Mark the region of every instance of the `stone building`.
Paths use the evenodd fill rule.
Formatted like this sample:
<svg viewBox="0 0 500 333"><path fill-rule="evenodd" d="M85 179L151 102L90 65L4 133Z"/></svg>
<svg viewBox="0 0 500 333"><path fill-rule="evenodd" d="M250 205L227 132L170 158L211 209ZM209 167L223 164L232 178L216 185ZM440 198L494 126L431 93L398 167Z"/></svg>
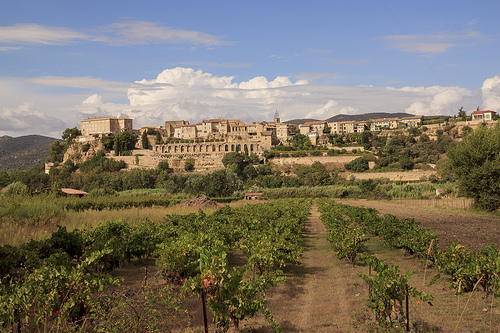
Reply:
<svg viewBox="0 0 500 333"><path fill-rule="evenodd" d="M124 117L119 118L113 117L96 117L94 118L88 118L84 120L81 120L81 130L82 136L100 135L104 134L111 135L119 133L125 131L132 133L133 129L133 119Z"/></svg>

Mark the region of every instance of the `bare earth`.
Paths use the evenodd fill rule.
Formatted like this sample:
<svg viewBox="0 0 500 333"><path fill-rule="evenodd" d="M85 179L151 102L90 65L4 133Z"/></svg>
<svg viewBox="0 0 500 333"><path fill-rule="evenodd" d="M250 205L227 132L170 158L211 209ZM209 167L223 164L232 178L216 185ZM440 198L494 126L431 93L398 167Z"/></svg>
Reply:
<svg viewBox="0 0 500 333"><path fill-rule="evenodd" d="M349 205L376 209L382 215L387 214L391 214L399 218L413 218L423 227L432 229L437 235L439 239L439 244L441 248L447 247L453 240L457 239L459 243L470 249L476 249L481 248L488 244L500 244L500 217L489 215L482 215L473 213L456 211L442 209L429 207L418 207L394 202L376 201L343 199L336 201Z"/></svg>

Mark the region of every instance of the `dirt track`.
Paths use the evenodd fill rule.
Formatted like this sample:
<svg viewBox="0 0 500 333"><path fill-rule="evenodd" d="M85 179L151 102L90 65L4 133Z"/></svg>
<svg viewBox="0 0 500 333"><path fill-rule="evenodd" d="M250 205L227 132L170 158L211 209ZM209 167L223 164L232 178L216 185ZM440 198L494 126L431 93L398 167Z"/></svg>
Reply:
<svg viewBox="0 0 500 333"><path fill-rule="evenodd" d="M476 249L481 248L488 244L500 244L500 217L491 215L483 215L465 212L447 210L429 207L419 207L391 202L360 200L342 199L337 201L345 204L376 209L381 215L388 214L392 214L399 218L414 218L423 227L433 229L439 239L439 244L441 248L448 246L453 240L458 239L459 243L470 249Z"/></svg>
<svg viewBox="0 0 500 333"><path fill-rule="evenodd" d="M362 291L362 284L355 286L352 279L357 279L357 271L347 264L337 259L333 253L327 238L326 230L319 218L319 213L315 204L313 204L304 235L304 250L300 265L289 265L285 272L287 276L286 281L271 289L268 295L268 305L271 312L284 332L348 332L352 331L350 314L362 305L360 298L351 296ZM260 315L245 325L254 333L274 332Z"/></svg>

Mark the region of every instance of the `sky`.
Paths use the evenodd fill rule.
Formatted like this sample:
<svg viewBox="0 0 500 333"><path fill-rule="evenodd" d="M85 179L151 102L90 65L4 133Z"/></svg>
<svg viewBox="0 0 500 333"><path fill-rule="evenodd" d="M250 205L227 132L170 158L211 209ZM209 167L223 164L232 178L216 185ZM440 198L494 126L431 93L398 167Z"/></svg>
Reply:
<svg viewBox="0 0 500 333"><path fill-rule="evenodd" d="M326 119L339 114L360 114L374 112L405 112L416 115L456 115L461 106L469 113L478 108L500 112L500 26L498 22L500 1L462 0L395 0L335 1L255 0L251 1L165 0L84 0L1 0L0 5L0 135L18 136L36 134L60 138L65 128L79 127L82 119L101 116L129 117L134 119L134 128L164 125L165 120L188 120L192 125L206 119L224 117L246 121L271 121L277 111L282 121L301 118Z"/></svg>

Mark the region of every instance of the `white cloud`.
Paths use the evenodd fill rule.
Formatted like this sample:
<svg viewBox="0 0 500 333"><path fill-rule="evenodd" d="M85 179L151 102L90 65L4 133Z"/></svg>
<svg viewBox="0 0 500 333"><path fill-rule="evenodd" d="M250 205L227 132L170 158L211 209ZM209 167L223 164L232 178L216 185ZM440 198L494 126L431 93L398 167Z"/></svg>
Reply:
<svg viewBox="0 0 500 333"><path fill-rule="evenodd" d="M385 41L393 48L403 52L407 52L427 54L437 54L446 52L449 49L462 43L466 40L479 40L482 36L480 32L469 31L464 33L446 33L426 34L390 35L378 38Z"/></svg>
<svg viewBox="0 0 500 333"><path fill-rule="evenodd" d="M304 118L308 118L324 120L338 114L356 114L358 110L352 107L348 106L340 106L338 102L334 100L329 100L326 104L315 110L306 114Z"/></svg>
<svg viewBox="0 0 500 333"><path fill-rule="evenodd" d="M70 29L57 27L51 27L35 24L16 24L12 26L0 27L0 43L17 44L33 44L56 45L68 44L80 40L87 40L91 38L89 35L77 32Z"/></svg>
<svg viewBox="0 0 500 333"><path fill-rule="evenodd" d="M26 79L27 82L29 82L44 86L61 87L81 89L87 89L104 91L125 93L130 86L130 82L109 81L98 78L86 77L68 77L48 76L44 76L46 77L41 77Z"/></svg>
<svg viewBox="0 0 500 333"><path fill-rule="evenodd" d="M408 94L408 97L411 104L405 108L405 112L421 115L452 115L462 105L473 97L473 93L465 88L455 87L432 86L430 87L404 87L399 89L389 88L388 89L402 92Z"/></svg>
<svg viewBox="0 0 500 333"><path fill-rule="evenodd" d="M483 83L482 89L483 99L483 108L489 110L500 112L500 77L495 75L495 77L486 79Z"/></svg>
<svg viewBox="0 0 500 333"><path fill-rule="evenodd" d="M23 45L32 44L55 45L64 45L83 41L90 42L101 42L113 45L136 45L170 43L187 43L196 45L215 46L229 44L229 42L225 41L219 37L206 33L198 31L177 29L169 27L163 26L158 23L143 21L127 21L114 23L103 27L96 28L91 31L81 32L62 27L54 27L35 24L17 24L10 26L0 27L0 44L6 44ZM15 50L18 48L0 45L0 51L10 51Z"/></svg>
<svg viewBox="0 0 500 333"><path fill-rule="evenodd" d="M99 40L112 44L129 45L153 44L164 43L188 43L208 45L223 45L228 43L220 38L210 34L198 31L177 29L163 26L157 23L144 21L128 21L126 22L119 22L103 27L98 30L100 34Z"/></svg>
<svg viewBox="0 0 500 333"><path fill-rule="evenodd" d="M294 81L287 77L279 76L273 79L258 77L242 82L236 82L234 76L219 76L189 68L173 68L162 71L155 79L137 81L132 83L94 79L98 86L92 88L92 78L38 78L27 80L0 79L1 123L0 132L10 130L20 134L40 133L42 127L59 135L67 127L79 126L81 119L97 116L127 116L134 119L134 127L162 125L165 120L187 120L193 123L210 118L227 117L241 120L247 123L254 121L271 120L276 110L283 121L302 118L326 119L338 114L359 114L373 112L404 112L422 115L454 115L462 105L467 110L474 110L479 104L496 111L500 105L500 76L485 80L482 89L471 91L464 88L436 86L426 87L405 87L343 86L312 84L304 80ZM65 86L75 89L58 89ZM27 103L23 101L36 101Z"/></svg>
<svg viewBox="0 0 500 333"><path fill-rule="evenodd" d="M14 108L3 108L0 112L0 117L2 120L0 123L0 133L13 135L36 134L46 135L60 137L60 129L65 127L65 123L63 121L38 110L37 106L32 102L26 102Z"/></svg>

